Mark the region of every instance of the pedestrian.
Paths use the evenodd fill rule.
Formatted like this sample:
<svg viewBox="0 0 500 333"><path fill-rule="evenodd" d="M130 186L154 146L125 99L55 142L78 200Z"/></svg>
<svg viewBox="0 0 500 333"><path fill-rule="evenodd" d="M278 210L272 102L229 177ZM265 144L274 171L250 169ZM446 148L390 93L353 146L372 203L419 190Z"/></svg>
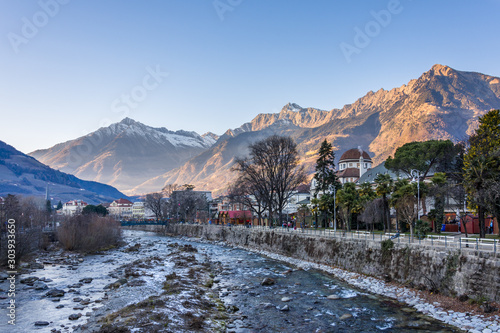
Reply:
<svg viewBox="0 0 500 333"><path fill-rule="evenodd" d="M490 223L489 232L491 235L493 232L493 219L490 219Z"/></svg>

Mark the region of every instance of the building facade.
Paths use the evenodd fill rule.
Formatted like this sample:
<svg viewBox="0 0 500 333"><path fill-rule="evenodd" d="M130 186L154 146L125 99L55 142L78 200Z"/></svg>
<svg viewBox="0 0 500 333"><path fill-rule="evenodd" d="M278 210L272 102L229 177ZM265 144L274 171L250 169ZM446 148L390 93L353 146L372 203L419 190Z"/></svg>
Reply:
<svg viewBox="0 0 500 333"><path fill-rule="evenodd" d="M126 199L120 198L120 199L113 201L109 206L108 210L110 215L120 218L132 218L133 214L133 207L132 209L133 204L132 202Z"/></svg>
<svg viewBox="0 0 500 333"><path fill-rule="evenodd" d="M89 205L85 202L81 200L73 200L63 204L62 213L62 215L69 216L73 216L82 212L83 208Z"/></svg>
<svg viewBox="0 0 500 333"><path fill-rule="evenodd" d="M338 173L337 174L339 181L343 184L349 182L357 182L360 177L372 168L372 160L368 153L364 151L359 147L356 149L351 149L343 153L339 161Z"/></svg>

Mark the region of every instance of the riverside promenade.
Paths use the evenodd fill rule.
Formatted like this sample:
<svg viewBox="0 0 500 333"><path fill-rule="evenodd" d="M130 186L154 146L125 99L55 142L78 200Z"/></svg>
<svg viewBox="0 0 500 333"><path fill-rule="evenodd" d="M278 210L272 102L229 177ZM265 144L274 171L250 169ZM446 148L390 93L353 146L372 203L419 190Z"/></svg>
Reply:
<svg viewBox="0 0 500 333"><path fill-rule="evenodd" d="M339 230L335 231L331 229L299 228L278 227L256 226L249 227L240 225L236 226L231 226L215 225L221 228L240 228L257 231L271 231L278 233L298 234L309 237L320 237L340 239L353 240L377 241L381 242L390 238L396 246L421 246L451 250L459 250L469 252L488 252L496 255L499 250L499 239L495 239L472 237L466 237L460 233L444 233L440 235L428 235L422 238L417 237L402 233L388 233L364 231L349 231Z"/></svg>

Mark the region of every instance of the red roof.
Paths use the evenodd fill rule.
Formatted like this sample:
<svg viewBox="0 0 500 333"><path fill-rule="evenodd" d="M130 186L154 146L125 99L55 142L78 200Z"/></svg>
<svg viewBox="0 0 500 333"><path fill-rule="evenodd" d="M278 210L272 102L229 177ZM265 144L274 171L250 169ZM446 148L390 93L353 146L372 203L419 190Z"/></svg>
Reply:
<svg viewBox="0 0 500 333"><path fill-rule="evenodd" d="M126 199L120 198L120 199L113 201L116 203L120 205L121 204L132 205L134 204L130 201Z"/></svg>
<svg viewBox="0 0 500 333"><path fill-rule="evenodd" d="M363 151L360 149L355 148L353 149L347 150L347 151L343 153L339 161L340 162L342 162L344 160L359 160L362 153L364 160L369 160L370 162L372 161L371 158L367 152Z"/></svg>
<svg viewBox="0 0 500 333"><path fill-rule="evenodd" d="M359 178L360 176L360 170L356 168L348 168L343 170L338 173L338 177L343 178L351 177L355 177Z"/></svg>

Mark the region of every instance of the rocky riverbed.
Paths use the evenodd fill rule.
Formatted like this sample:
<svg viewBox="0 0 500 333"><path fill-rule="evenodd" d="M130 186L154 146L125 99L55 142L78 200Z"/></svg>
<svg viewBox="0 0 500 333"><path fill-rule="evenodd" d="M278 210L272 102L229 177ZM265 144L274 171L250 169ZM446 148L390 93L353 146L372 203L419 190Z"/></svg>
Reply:
<svg viewBox="0 0 500 333"><path fill-rule="evenodd" d="M0 322L0 330L12 332L285 332L377 332L381 331L400 332L458 332L464 330L483 332L497 331L498 317L487 321L481 317L441 311L438 305L425 303L414 291L386 284L380 280L271 254L228 247L224 244L197 240L166 237L139 231L125 231L126 246L103 253L85 256L59 251L51 253L31 264L23 264L23 271L16 281L17 326L10 326L4 321ZM0 302L3 312L9 299L3 298ZM6 290L8 281L0 282L0 288Z"/></svg>

